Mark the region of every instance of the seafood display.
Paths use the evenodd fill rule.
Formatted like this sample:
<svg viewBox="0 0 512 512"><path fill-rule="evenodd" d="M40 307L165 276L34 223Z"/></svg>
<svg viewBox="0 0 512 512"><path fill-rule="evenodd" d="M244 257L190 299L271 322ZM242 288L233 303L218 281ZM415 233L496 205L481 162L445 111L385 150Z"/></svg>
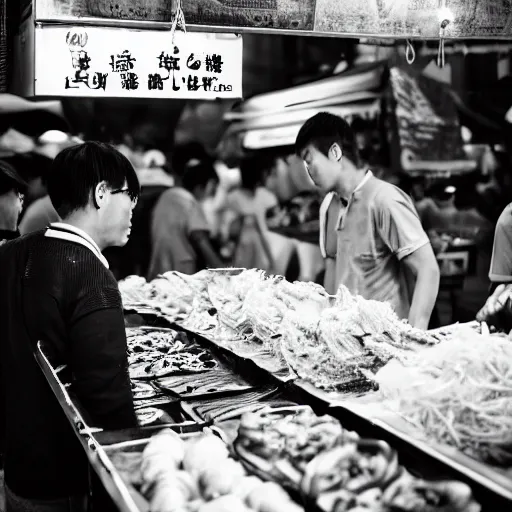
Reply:
<svg viewBox="0 0 512 512"><path fill-rule="evenodd" d="M271 406L277 407L282 406L296 405L294 403L282 398L278 393L278 387L270 386L229 397L190 400L182 404L184 411L191 417L199 422L211 420L215 422L223 421L228 419L240 417L243 413L257 410Z"/></svg>
<svg viewBox="0 0 512 512"><path fill-rule="evenodd" d="M218 363L207 350L194 343L182 341L186 335L172 331L137 329L128 329L127 336L129 371L131 379L152 379L176 373L196 373L203 372L216 367Z"/></svg>
<svg viewBox="0 0 512 512"><path fill-rule="evenodd" d="M278 485L263 481L256 477L248 475L243 466L230 457L227 447L221 440L210 434L204 434L199 437L185 441L171 430L165 429L154 435L141 453L118 453L113 455L112 459L118 470L134 487L138 488L149 503L151 512L244 512L248 511L261 512L299 512L304 509L292 501L288 494Z"/></svg>
<svg viewBox="0 0 512 512"><path fill-rule="evenodd" d="M218 368L213 371L209 371L201 374L181 375L176 375L170 376L156 380L155 384L160 390L169 391L183 398L187 398L212 395L219 393L225 393L249 390L252 387L240 377L232 372Z"/></svg>
<svg viewBox="0 0 512 512"><path fill-rule="evenodd" d="M179 323L186 329L207 336L218 344L244 357L259 355L266 358L266 368L273 368L275 373L295 375L326 391L345 392L364 392L377 387L374 374L392 358L406 359L409 354L422 347L437 344L440 338L426 332L415 329L397 317L390 305L353 296L342 286L336 296L329 296L321 285L308 282L291 283L278 276L269 276L265 272L253 269L232 274L228 272L203 271L193 276L184 276L175 272L167 273L146 285L153 300L160 297L166 307L180 307L180 311L189 313ZM186 288L179 300L188 302L188 307L180 306L175 298L175 289ZM137 279L128 277L123 288L140 283ZM129 290L125 300L140 296ZM268 365L268 355L275 359L275 363Z"/></svg>
<svg viewBox="0 0 512 512"><path fill-rule="evenodd" d="M267 474L290 474L296 471L304 474L307 464L314 458L322 452L333 448L349 440L355 441L359 438L356 433L345 431L341 426L339 422L330 416L317 417L309 407L296 407L267 410L243 414L238 431L237 451L243 450L255 456L275 464L275 468L268 468ZM290 466L287 470L283 472L283 464Z"/></svg>
<svg viewBox="0 0 512 512"><path fill-rule="evenodd" d="M394 365L392 371L384 372L378 376L382 396L388 399L384 404L404 417L429 438L439 443L453 446L470 456L492 464L509 467L512 462L512 344L507 337L499 335L481 335L468 328L464 336L449 339L417 356ZM409 383L404 388L403 382Z"/></svg>
<svg viewBox="0 0 512 512"><path fill-rule="evenodd" d="M161 393L149 382L145 382L137 380L131 380L131 386L133 397L135 401L139 400L143 400L156 397Z"/></svg>
<svg viewBox="0 0 512 512"><path fill-rule="evenodd" d="M325 512L388 512L425 511L478 512L481 508L472 498L471 489L465 484L455 481L431 482L415 478L399 465L396 453L385 442L361 439L356 433L344 431L332 418L315 416L310 408L268 411L264 410L243 416L235 446L236 453L247 467L262 471L275 481L298 490L321 510Z"/></svg>
<svg viewBox="0 0 512 512"><path fill-rule="evenodd" d="M206 286L209 274L206 270L190 276L177 272L167 272L148 283L144 278L137 276L130 276L119 282L119 288L122 296L125 309L133 309L140 312L152 312L163 315L173 320L189 316L198 305L201 310L211 308Z"/></svg>
<svg viewBox="0 0 512 512"><path fill-rule="evenodd" d="M314 283L291 282L256 269L232 272L204 271L191 277L169 272L150 283L128 278L122 300L161 312L179 310L179 315L168 319L206 338L273 375L280 385L254 388L219 365L204 347L173 334L165 341L165 335L129 340L131 374L135 382L145 382L145 375L151 375L151 387L133 385L135 397L159 398L162 394L178 397L183 414L197 423L229 424L230 439L234 439L233 452L253 478L272 481L282 494L283 488L304 499L306 507L326 512L478 512L480 508L467 485L457 481L429 481L412 475L398 463L397 454L385 442L365 439L345 429L330 416L317 417L311 409L290 403L285 393L288 384L326 402L346 401L371 406L401 417L418 433L418 440L430 440L436 449L441 445L453 447L478 460L504 468L512 466L512 345L506 336L482 334L482 325L476 322L429 331L418 330L398 318L389 304L354 296L342 285L334 297ZM198 480L198 490L175 510L247 510L251 504L226 492L225 501L211 499L213 495L203 494L205 485ZM143 421L160 421L162 408L153 404L138 412L147 416ZM226 479L229 483L233 470L226 465ZM171 480L180 490L184 483ZM298 506L287 497L287 506Z"/></svg>

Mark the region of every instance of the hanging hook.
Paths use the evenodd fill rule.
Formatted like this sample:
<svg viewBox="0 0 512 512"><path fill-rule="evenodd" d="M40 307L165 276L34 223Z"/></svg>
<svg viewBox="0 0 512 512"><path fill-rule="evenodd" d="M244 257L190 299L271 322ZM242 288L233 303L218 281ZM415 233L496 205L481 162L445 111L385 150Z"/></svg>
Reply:
<svg viewBox="0 0 512 512"><path fill-rule="evenodd" d="M186 34L186 25L183 11L182 6L182 0L177 0L177 5L175 15L172 23L171 30L171 42L174 43L174 37L176 29L179 28Z"/></svg>
<svg viewBox="0 0 512 512"><path fill-rule="evenodd" d="M415 60L416 54L414 47L412 43L408 38L406 41L406 59L409 65L411 65L414 61Z"/></svg>
<svg viewBox="0 0 512 512"><path fill-rule="evenodd" d="M439 35L440 39L438 51L437 63L438 67L443 68L445 64L445 29L451 21L445 18L441 23L440 27L440 31Z"/></svg>

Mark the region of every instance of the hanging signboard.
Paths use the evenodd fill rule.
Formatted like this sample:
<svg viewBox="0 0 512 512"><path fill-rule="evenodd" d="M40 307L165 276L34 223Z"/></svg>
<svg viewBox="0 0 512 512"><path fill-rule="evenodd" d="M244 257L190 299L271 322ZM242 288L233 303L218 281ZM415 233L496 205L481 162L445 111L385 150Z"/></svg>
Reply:
<svg viewBox="0 0 512 512"><path fill-rule="evenodd" d="M389 113L395 129L388 132L394 135L392 144L395 167L410 173L429 171L450 172L454 173L469 171L475 169L475 162L467 159L463 150L463 144L457 110L448 89L444 84L408 69L392 68L390 72L390 90Z"/></svg>
<svg viewBox="0 0 512 512"><path fill-rule="evenodd" d="M216 34L176 32L172 42L170 31L145 31L97 27L35 26L35 96L66 96L193 99L242 98L242 37L231 34Z"/></svg>
<svg viewBox="0 0 512 512"><path fill-rule="evenodd" d="M512 2L508 0L181 0L182 7L187 25L210 30L214 28L239 32L245 30L265 32L308 32L320 35L336 35L383 38L439 38L441 21L449 20L444 34L446 38L504 38L512 36ZM36 4L36 19L43 20L79 18L101 18L111 20L137 20L147 22L171 22L178 0L34 0Z"/></svg>

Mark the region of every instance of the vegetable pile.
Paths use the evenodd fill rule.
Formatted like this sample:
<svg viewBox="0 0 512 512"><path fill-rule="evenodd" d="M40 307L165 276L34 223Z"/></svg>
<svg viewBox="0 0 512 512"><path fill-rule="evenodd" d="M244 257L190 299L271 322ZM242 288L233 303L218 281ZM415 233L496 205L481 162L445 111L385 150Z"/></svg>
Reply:
<svg viewBox="0 0 512 512"><path fill-rule="evenodd" d="M381 392L391 399L387 406L394 408L405 418L419 427L431 438L440 443L454 446L469 455L489 463L504 466L512 464L512 342L505 337L497 335L482 336L469 329L462 334L447 340L435 347L426 350L393 369L393 374L378 376ZM402 382L400 389L394 388L394 383Z"/></svg>

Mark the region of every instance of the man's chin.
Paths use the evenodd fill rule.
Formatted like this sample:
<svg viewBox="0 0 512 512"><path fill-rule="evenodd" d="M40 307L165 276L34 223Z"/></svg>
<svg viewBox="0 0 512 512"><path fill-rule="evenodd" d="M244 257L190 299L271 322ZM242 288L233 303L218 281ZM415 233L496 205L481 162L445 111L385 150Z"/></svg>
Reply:
<svg viewBox="0 0 512 512"><path fill-rule="evenodd" d="M115 241L110 244L111 247L123 247L127 244L129 240L129 236L127 235L121 239Z"/></svg>

